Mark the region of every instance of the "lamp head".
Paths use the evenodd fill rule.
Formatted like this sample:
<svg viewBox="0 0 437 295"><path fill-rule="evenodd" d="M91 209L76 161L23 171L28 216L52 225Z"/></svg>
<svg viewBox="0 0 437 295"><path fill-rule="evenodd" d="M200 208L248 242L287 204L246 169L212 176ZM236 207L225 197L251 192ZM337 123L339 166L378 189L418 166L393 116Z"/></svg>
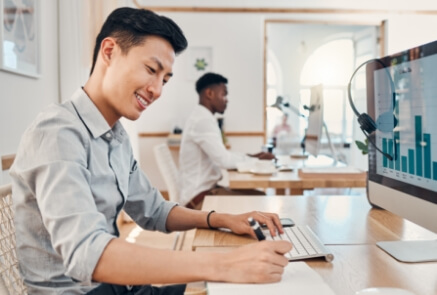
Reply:
<svg viewBox="0 0 437 295"><path fill-rule="evenodd" d="M316 105L312 105L309 107L306 105L305 105L302 107L306 110L310 111L311 112L315 110L316 109Z"/></svg>
<svg viewBox="0 0 437 295"><path fill-rule="evenodd" d="M283 97L281 96L277 96L275 103L269 107L273 107L278 109L282 111L283 101Z"/></svg>

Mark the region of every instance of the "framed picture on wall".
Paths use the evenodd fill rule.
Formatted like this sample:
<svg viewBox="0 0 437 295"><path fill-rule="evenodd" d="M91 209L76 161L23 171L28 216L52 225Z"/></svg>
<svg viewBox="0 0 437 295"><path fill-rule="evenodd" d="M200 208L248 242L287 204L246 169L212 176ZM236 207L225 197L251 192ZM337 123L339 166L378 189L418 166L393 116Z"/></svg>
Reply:
<svg viewBox="0 0 437 295"><path fill-rule="evenodd" d="M40 55L39 32L39 15L40 13L39 0L0 0L0 24L1 22L0 39L1 43L0 50L0 69L18 74L38 78L40 75Z"/></svg>
<svg viewBox="0 0 437 295"><path fill-rule="evenodd" d="M206 73L211 71L212 67L212 47L188 47L188 71L189 75L188 76L189 80L196 80L202 75Z"/></svg>

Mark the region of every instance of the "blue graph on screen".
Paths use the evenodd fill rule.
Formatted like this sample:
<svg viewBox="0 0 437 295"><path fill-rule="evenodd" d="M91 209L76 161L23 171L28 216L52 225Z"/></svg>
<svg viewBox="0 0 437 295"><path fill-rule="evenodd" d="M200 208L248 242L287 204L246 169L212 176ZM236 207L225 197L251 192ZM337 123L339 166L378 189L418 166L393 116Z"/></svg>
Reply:
<svg viewBox="0 0 437 295"><path fill-rule="evenodd" d="M376 143L382 151L394 157L392 161L380 154L377 157L377 173L381 175L406 182L417 186L436 191L437 187L437 84L434 80L437 75L437 57L435 55L416 60L406 61L390 67L390 71L396 86L396 102L393 107L388 88L381 83L375 83L376 105L376 113L378 130L376 134ZM384 81L385 72L378 70L375 74L375 81ZM394 122L397 118L398 123L395 127Z"/></svg>

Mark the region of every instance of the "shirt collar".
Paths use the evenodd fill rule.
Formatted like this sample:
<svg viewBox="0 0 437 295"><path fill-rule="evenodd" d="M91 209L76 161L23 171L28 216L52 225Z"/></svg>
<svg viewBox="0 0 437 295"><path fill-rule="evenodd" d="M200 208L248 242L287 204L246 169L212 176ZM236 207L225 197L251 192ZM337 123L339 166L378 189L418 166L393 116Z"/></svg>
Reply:
<svg viewBox="0 0 437 295"><path fill-rule="evenodd" d="M198 104L197 107L197 109L201 110L199 111L206 115L207 113L210 116L215 118L214 114L207 108L203 105L202 104Z"/></svg>
<svg viewBox="0 0 437 295"><path fill-rule="evenodd" d="M73 95L71 99L72 104L75 108L78 115L81 119L94 138L98 138L105 134L111 134L111 127L110 127L101 113L88 96L82 88L79 88ZM120 126L116 125L121 124L117 121L113 129L114 130L118 130ZM112 139L112 134L109 138L102 137L108 139Z"/></svg>

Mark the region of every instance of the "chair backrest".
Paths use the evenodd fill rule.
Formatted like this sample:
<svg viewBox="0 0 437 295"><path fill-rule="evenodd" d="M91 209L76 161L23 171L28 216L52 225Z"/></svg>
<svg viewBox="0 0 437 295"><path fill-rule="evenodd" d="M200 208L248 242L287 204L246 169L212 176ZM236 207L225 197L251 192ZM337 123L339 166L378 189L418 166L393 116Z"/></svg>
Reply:
<svg viewBox="0 0 437 295"><path fill-rule="evenodd" d="M171 201L179 202L179 194L178 181L179 177L178 173L178 169L174 161L169 148L167 144L163 143L155 146L154 148L154 152L158 167L166 185L169 195L170 202Z"/></svg>
<svg viewBox="0 0 437 295"><path fill-rule="evenodd" d="M20 275L18 267L18 262L16 252L15 229L13 218L12 199L12 189L10 184L0 187L0 295L18 295L27 294L26 288Z"/></svg>

